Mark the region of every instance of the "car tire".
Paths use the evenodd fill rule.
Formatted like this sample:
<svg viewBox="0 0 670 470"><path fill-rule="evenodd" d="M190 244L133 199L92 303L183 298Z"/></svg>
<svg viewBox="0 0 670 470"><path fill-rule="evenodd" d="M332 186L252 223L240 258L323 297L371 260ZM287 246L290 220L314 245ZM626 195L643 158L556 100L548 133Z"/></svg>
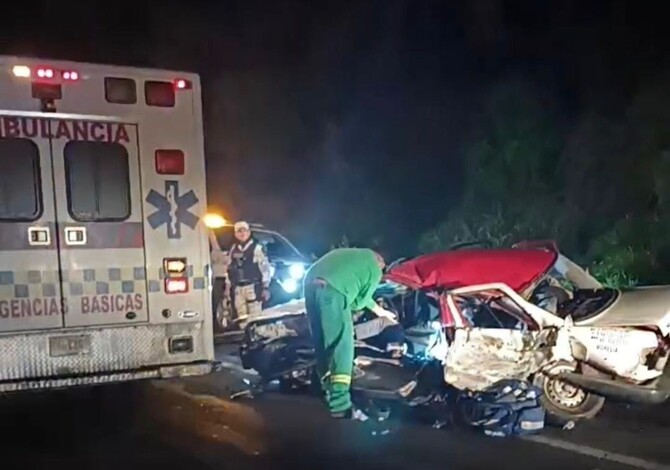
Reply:
<svg viewBox="0 0 670 470"><path fill-rule="evenodd" d="M568 423L592 419L602 410L605 402L605 397L586 391L580 387L569 384L556 377L546 374L537 374L534 379L533 383L543 391L540 401L546 413L546 420L549 424L562 426ZM557 365L552 368L553 373L558 370L575 371L573 366L566 363Z"/></svg>

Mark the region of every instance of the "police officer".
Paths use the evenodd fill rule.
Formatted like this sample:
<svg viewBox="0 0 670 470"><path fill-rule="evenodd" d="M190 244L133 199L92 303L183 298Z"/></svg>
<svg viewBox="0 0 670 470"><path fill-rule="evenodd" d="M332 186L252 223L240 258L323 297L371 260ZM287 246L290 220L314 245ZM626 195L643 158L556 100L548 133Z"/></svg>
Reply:
<svg viewBox="0 0 670 470"><path fill-rule="evenodd" d="M252 237L249 224L241 220L234 225L235 237L235 242L229 252L230 260L228 275L231 285L232 304L236 314L236 320L241 328L246 321L249 315L256 315L261 312L263 302L269 300L270 296L269 286L271 278L270 265L263 246Z"/></svg>

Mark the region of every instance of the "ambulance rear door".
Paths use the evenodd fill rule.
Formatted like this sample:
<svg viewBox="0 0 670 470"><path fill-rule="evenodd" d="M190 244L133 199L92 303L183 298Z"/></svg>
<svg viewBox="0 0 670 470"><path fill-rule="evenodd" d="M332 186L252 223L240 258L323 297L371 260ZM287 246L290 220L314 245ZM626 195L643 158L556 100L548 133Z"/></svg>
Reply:
<svg viewBox="0 0 670 470"><path fill-rule="evenodd" d="M66 327L140 323L148 321L147 289L139 158L138 129L136 124L106 121L62 120L52 119L51 124L51 144L54 167L54 186L59 234L59 247L63 296L67 306L64 323Z"/></svg>
<svg viewBox="0 0 670 470"><path fill-rule="evenodd" d="M61 314L61 296L55 220L51 155L48 133L40 131L40 120L0 113L0 333L4 333L51 328L55 329L63 327L63 318Z"/></svg>

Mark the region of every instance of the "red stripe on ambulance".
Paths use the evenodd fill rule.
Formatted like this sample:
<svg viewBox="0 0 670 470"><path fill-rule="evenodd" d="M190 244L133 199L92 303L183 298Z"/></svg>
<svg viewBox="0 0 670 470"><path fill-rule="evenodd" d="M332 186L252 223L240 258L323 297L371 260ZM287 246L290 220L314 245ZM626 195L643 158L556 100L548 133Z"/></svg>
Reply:
<svg viewBox="0 0 670 470"><path fill-rule="evenodd" d="M126 144L131 141L125 124L121 123L72 120L54 120L28 117L0 116L0 137L11 138L31 138L54 139L64 139L70 141L91 141Z"/></svg>

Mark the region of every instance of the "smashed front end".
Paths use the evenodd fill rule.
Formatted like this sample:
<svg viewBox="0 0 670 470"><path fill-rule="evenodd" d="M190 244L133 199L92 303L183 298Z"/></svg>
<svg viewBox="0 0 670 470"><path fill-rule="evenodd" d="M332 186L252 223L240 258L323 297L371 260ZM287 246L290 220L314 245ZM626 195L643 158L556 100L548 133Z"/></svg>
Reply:
<svg viewBox="0 0 670 470"><path fill-rule="evenodd" d="M295 312L282 314L270 314L250 322L245 329L240 351L240 355L244 369L255 369L263 379L267 382L280 378L297 370L303 370L310 367L314 364L314 357L312 339L308 319L303 310ZM281 309L280 305L274 309Z"/></svg>

